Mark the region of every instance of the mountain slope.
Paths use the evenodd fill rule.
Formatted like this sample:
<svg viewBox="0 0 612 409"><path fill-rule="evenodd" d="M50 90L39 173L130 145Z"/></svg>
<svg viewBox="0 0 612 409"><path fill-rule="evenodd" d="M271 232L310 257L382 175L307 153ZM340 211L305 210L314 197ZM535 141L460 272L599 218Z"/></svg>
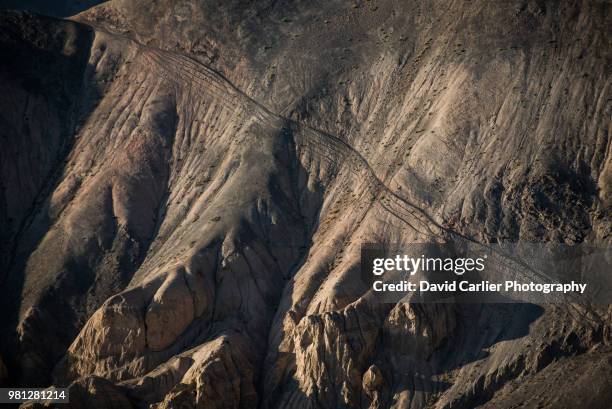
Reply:
<svg viewBox="0 0 612 409"><path fill-rule="evenodd" d="M112 1L90 10L68 23L15 13L3 14L2 54L14 56L3 63L1 85L12 98L3 107L2 192L3 309L12 313L3 320L3 352L13 384L68 384L86 403L111 399L120 406L252 408L505 407L521 401L529 406L560 407L551 392L536 402L529 391L539 384L550 384L565 368L580 368L570 388L575 397L596 395L606 402L605 387L584 380L609 372L610 310L607 306L549 305L380 304L358 277L361 243L406 243L462 239L485 243L522 240L608 245L610 240L610 81L609 6L604 2L511 2L496 10L479 1L397 5L393 2L241 3ZM46 56L44 65L30 55Z"/></svg>

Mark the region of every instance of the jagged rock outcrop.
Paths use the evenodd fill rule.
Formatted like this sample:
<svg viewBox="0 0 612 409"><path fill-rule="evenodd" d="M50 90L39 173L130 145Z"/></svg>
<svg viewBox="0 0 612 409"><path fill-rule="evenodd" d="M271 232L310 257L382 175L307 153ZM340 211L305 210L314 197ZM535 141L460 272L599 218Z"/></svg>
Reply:
<svg viewBox="0 0 612 409"><path fill-rule="evenodd" d="M116 387L112 382L102 378L93 376L82 378L72 383L68 389L69 401L61 403L55 404L48 402L39 402L33 401L22 404L19 409L36 409L65 407L78 409L82 408L103 409L109 408L126 409L132 409L133 407L129 400L121 389Z"/></svg>
<svg viewBox="0 0 612 409"><path fill-rule="evenodd" d="M123 392L107 380L97 377L88 377L79 380L70 385L69 391L70 397L70 406L77 408L88 408L97 409L108 408L133 409L132 405Z"/></svg>
<svg viewBox="0 0 612 409"><path fill-rule="evenodd" d="M608 306L504 304L500 305L379 303L359 273L361 243L438 242L458 237L484 243L521 240L610 245L610 85L609 9L600 1L512 1L494 9L485 2L329 2L323 5L306 2L232 2L113 0L65 22L5 11L0 18L2 55L0 88L12 98L0 101L1 141L0 225L3 283L2 350L19 383L73 385L82 408L111 401L118 407L269 408L437 408L508 407L519 403L553 408L560 403L552 393L534 398L535 385L551 385L565 371L576 367L571 401L590 398L593 407L611 397L604 381L588 382L608 370L611 313Z"/></svg>
<svg viewBox="0 0 612 409"><path fill-rule="evenodd" d="M249 408L257 398L255 383L255 368L252 359L255 354L251 348L248 341L238 334L228 336L223 336L217 339L213 345L206 345L191 355L192 362L191 366L184 374L180 382L165 395L162 402L155 406L160 409L177 407L212 408Z"/></svg>

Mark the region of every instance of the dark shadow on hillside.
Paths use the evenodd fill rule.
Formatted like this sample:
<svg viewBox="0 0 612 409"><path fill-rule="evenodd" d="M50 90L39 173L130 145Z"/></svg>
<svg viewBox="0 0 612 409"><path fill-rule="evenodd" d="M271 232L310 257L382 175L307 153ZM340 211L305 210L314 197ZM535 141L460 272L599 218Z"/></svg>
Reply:
<svg viewBox="0 0 612 409"><path fill-rule="evenodd" d="M18 385L23 375L19 369L21 362L16 329L23 300L24 272L30 255L38 246L50 227L50 196L59 184L66 168L68 156L75 142L74 135L99 103L99 90L88 81L95 69L87 64L94 34L88 26L20 12L0 11L0 93L8 97L1 103L0 124L8 125L0 127L0 258L0 318L0 352L8 367L10 385ZM42 342L37 341L47 349L26 354L29 366L36 375L27 386L44 385L50 372L49 363L56 359L58 344L64 349L70 341L78 321L71 313L67 300L80 284L70 282L70 292L59 295L64 289L56 288L46 296L51 307L42 313L42 319L54 317L46 325L57 329ZM66 41L73 41L74 52L64 52ZM65 324L60 329L58 320Z"/></svg>
<svg viewBox="0 0 612 409"><path fill-rule="evenodd" d="M63 18L75 15L99 4L106 2L107 0L27 0L0 0L0 9L23 10L49 16Z"/></svg>
<svg viewBox="0 0 612 409"><path fill-rule="evenodd" d="M439 394L450 388L452 384L440 379L440 376L460 369L469 364L486 359L489 355L489 350L500 342L520 339L528 335L532 324L542 316L544 309L538 305L525 303L515 304L502 302L494 304L446 304L456 311L457 326L453 334L431 353L417 342L408 352L399 350L393 356L395 373L386 375L393 380L393 385L400 385L412 393ZM414 307L430 308L425 303ZM481 401L470 403L467 407L473 407ZM488 397L478 396L484 402Z"/></svg>

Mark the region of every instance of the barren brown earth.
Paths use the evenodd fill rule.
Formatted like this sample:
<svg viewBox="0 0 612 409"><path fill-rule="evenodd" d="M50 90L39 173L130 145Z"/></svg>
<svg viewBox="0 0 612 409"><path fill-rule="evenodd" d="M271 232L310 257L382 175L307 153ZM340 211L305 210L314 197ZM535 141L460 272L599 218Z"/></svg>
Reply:
<svg viewBox="0 0 612 409"><path fill-rule="evenodd" d="M65 21L10 10L0 12L0 383L13 386L69 386L72 408L322 408L607 408L612 398L612 308L606 305L550 304L381 304L359 278L360 246L364 243L413 243L459 239L482 243L526 241L609 246L611 239L612 168L611 15L608 1L226 1L112 0Z"/></svg>

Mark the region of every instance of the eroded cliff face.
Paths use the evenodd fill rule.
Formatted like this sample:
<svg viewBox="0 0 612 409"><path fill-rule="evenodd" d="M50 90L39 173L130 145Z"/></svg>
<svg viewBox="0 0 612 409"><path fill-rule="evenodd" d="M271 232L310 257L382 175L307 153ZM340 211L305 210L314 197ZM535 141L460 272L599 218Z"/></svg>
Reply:
<svg viewBox="0 0 612 409"><path fill-rule="evenodd" d="M324 2L214 3L189 0L180 2L110 1L66 22L15 13L2 13L2 74L2 131L0 211L3 281L3 351L12 383L72 385L75 408L96 406L172 408L391 408L510 407L515 404L556 408L589 398L592 408L607 401L609 394L611 311L608 306L544 305L380 304L359 277L361 243L410 243L466 238L484 243L521 240L608 245L610 241L611 166L610 13L606 2L513 1L494 8L487 2ZM561 385L572 398L560 403L552 385Z"/></svg>

